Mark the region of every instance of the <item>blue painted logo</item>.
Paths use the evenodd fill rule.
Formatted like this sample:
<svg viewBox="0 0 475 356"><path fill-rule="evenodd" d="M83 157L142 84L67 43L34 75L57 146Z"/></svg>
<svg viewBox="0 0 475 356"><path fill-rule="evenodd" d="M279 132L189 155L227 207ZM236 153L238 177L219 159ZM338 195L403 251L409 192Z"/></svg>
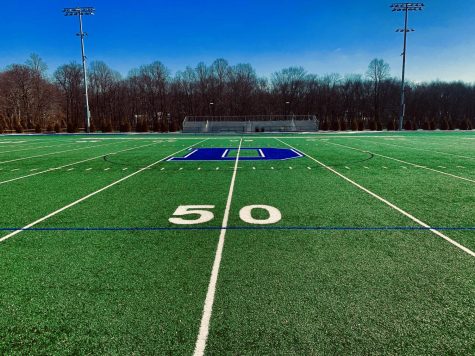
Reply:
<svg viewBox="0 0 475 356"><path fill-rule="evenodd" d="M294 149L280 148L241 148L239 155L239 161L258 161L281 160L287 160L305 157L302 153ZM182 157L173 157L168 159L167 161L235 161L236 159L238 148L196 148L194 149L190 149L189 153Z"/></svg>

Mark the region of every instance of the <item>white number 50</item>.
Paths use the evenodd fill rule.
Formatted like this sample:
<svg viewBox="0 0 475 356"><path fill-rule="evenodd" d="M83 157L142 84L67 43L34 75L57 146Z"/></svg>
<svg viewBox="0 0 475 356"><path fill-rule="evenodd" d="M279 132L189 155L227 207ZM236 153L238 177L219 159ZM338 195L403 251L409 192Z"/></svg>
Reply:
<svg viewBox="0 0 475 356"><path fill-rule="evenodd" d="M177 216L198 215L198 217L194 219L184 219L175 217L169 218L169 222L180 225L187 225L202 224L210 221L214 219L214 214L207 210L201 210L204 209L212 209L216 207L213 205L190 205L186 206L179 206L174 213L173 216Z"/></svg>

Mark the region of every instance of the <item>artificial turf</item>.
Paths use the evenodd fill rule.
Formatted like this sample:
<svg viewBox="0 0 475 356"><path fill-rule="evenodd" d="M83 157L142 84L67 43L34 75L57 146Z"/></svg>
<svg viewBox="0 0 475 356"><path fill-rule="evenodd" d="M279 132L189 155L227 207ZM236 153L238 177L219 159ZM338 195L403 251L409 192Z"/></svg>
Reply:
<svg viewBox="0 0 475 356"><path fill-rule="evenodd" d="M198 331L235 162L168 162L163 160L171 155L182 157L188 147L260 148L265 147L285 148L291 145L306 157L284 161L239 161L206 350L210 354L473 354L475 350L475 258L427 230L416 230L420 225L317 163L312 157L431 226L470 249L475 251L475 132L392 133L300 135L198 136L176 135L0 136L0 238L120 179L125 180L37 224L34 231L23 231L0 244L0 354L108 353L135 354L192 354ZM175 225L168 220L180 205L210 205L215 218L201 225ZM258 226L243 222L238 212L248 205L267 205L277 208L283 216L277 224ZM266 220L266 212L255 211L253 218ZM129 175L153 164L134 176Z"/></svg>

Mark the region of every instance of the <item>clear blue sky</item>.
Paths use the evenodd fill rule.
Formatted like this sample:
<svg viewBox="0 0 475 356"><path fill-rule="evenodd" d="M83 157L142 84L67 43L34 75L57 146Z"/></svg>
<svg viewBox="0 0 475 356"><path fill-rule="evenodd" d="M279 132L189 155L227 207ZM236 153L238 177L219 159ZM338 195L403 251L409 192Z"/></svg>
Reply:
<svg viewBox="0 0 475 356"><path fill-rule="evenodd" d="M336 1L306 0L194 0L44 0L2 1L0 69L11 63L23 63L31 52L39 53L53 71L59 65L75 60L80 61L79 39L74 35L78 32L77 19L62 16L61 9L78 5L96 7L97 15L85 18L85 29L89 34L86 45L88 60L103 60L124 75L131 68L157 60L161 61L174 72L188 65L195 66L200 60L210 64L216 58L226 58L232 65L240 62L251 63L261 76L289 66L303 66L307 71L318 74L332 73L364 73L370 60L375 57L382 58L390 64L393 76L400 76L400 56L402 49L402 35L393 31L404 23L402 13L392 13L389 8L391 1L373 0L340 0ZM415 81L434 80L462 80L475 83L475 1L449 0L428 0L424 11L410 14L410 26L417 30L409 36L408 61L408 78Z"/></svg>

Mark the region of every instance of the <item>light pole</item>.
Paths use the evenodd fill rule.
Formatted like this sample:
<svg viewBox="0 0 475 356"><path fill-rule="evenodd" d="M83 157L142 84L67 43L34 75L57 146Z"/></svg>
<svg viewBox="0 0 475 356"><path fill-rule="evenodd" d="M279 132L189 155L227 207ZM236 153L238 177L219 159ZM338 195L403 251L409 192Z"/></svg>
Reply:
<svg viewBox="0 0 475 356"><path fill-rule="evenodd" d="M425 5L422 3L410 3L406 2L404 3L394 3L390 6L393 12L399 12L403 11L405 14L405 24L404 29L397 29L396 32L404 33L404 44L402 56L403 56L402 74L401 95L401 104L399 122L399 130L402 131L405 114L405 74L406 60L407 38L407 32L414 32L414 29L408 29L408 15L409 11L422 11Z"/></svg>
<svg viewBox="0 0 475 356"><path fill-rule="evenodd" d="M84 43L84 38L88 34L83 32L82 16L87 15L95 15L95 9L91 7L77 7L75 8L64 8L63 13L67 16L78 16L79 18L80 31L77 35L81 40L81 45L82 61L84 81L85 93L84 91L85 99L85 128L87 133L91 132L90 131L90 115L88 95L88 91L87 70L86 62L87 58L85 54Z"/></svg>

